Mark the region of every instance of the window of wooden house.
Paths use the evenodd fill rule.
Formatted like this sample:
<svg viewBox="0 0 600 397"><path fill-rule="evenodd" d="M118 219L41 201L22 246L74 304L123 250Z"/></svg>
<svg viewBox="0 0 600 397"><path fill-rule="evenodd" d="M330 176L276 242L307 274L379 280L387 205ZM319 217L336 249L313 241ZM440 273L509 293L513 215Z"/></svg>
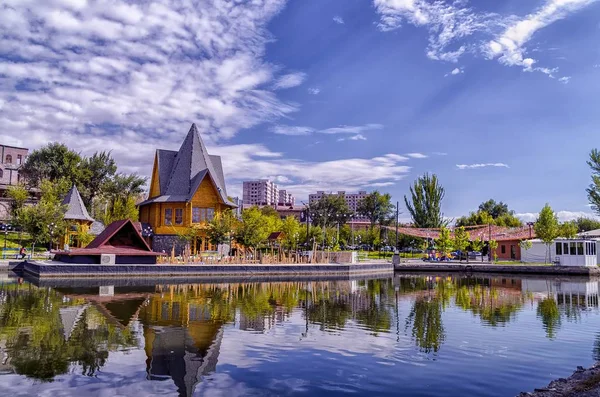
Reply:
<svg viewBox="0 0 600 397"><path fill-rule="evenodd" d="M584 255L584 253L583 242L578 242L577 245L577 255Z"/></svg>
<svg viewBox="0 0 600 397"><path fill-rule="evenodd" d="M199 223L203 222L210 221L214 218L214 214L215 212L214 208L209 208L193 207L192 210L192 223Z"/></svg>
<svg viewBox="0 0 600 397"><path fill-rule="evenodd" d="M199 207L193 207L192 210L192 223L200 223L201 221L201 208Z"/></svg>
<svg viewBox="0 0 600 397"><path fill-rule="evenodd" d="M12 155L8 154L7 154L5 158L5 163L10 164L12 164Z"/></svg>
<svg viewBox="0 0 600 397"><path fill-rule="evenodd" d="M175 209L175 224L178 225L182 225L183 223L183 209Z"/></svg>
<svg viewBox="0 0 600 397"><path fill-rule="evenodd" d="M206 208L206 219L207 221L211 221L213 220L215 211L214 208Z"/></svg>
<svg viewBox="0 0 600 397"><path fill-rule="evenodd" d="M164 218L164 224L167 225L172 225L172 208L167 208L165 209Z"/></svg>
<svg viewBox="0 0 600 397"><path fill-rule="evenodd" d="M501 253L504 254L506 253L506 247L507 246L503 245L501 247Z"/></svg>
<svg viewBox="0 0 600 397"><path fill-rule="evenodd" d="M570 255L577 255L576 250L576 244L575 242L571 242L570 245Z"/></svg>
<svg viewBox="0 0 600 397"><path fill-rule="evenodd" d="M561 242L557 242L556 245L556 255L562 255L562 244Z"/></svg>
<svg viewBox="0 0 600 397"><path fill-rule="evenodd" d="M569 255L569 244L565 242L563 244L563 254L565 255Z"/></svg>

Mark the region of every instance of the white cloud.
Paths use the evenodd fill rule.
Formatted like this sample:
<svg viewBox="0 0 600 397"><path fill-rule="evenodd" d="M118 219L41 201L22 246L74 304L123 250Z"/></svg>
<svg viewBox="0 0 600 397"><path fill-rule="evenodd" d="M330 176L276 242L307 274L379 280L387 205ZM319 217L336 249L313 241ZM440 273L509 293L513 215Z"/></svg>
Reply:
<svg viewBox="0 0 600 397"><path fill-rule="evenodd" d="M506 164L502 163L479 163L475 164L457 164L456 167L461 170L470 169L475 169L489 167L497 167L508 168L510 167Z"/></svg>
<svg viewBox="0 0 600 397"><path fill-rule="evenodd" d="M449 154L445 152L432 152L432 154L439 156L446 156Z"/></svg>
<svg viewBox="0 0 600 397"><path fill-rule="evenodd" d="M412 153L407 153L406 156L417 159L423 159L428 157L428 156L422 153L414 152Z"/></svg>
<svg viewBox="0 0 600 397"><path fill-rule="evenodd" d="M308 88L308 93L312 95L318 95L320 92L321 91L320 88L314 87Z"/></svg>
<svg viewBox="0 0 600 397"><path fill-rule="evenodd" d="M357 134L347 138L341 137L343 138L338 138L337 141L352 140L356 140L354 141L361 140L365 140L366 142L367 138L363 135L361 134Z"/></svg>
<svg viewBox="0 0 600 397"><path fill-rule="evenodd" d="M444 77L447 77L451 75L456 75L465 73L463 68L455 68L450 72L444 75Z"/></svg>
<svg viewBox="0 0 600 397"><path fill-rule="evenodd" d="M53 141L61 141L86 154L99 150L111 150L120 165L133 169L147 163L156 147L177 146L192 122L196 122L208 142L232 137L239 131L266 121L270 122L297 110L297 105L281 101L269 87L290 86L305 79L301 72L278 77L278 67L264 60L265 46L272 38L266 28L268 23L284 6L285 0L267 0L236 3L235 7L225 0L174 1L168 0L135 4L125 0L52 1L6 0L0 16L0 28L5 33L0 39L0 130L9 131L32 149Z"/></svg>
<svg viewBox="0 0 600 397"><path fill-rule="evenodd" d="M526 45L537 31L587 6L597 0L546 0L539 9L523 17L511 15L503 16L498 14L479 11L467 6L468 0L450 2L423 0L372 0L377 12L380 16L379 27L383 32L400 28L405 23L426 28L429 33L429 43L426 52L429 59L456 62L464 53L482 54L489 59L497 59L503 64L510 66L520 66L527 71L538 71L553 77L557 69L534 66L538 61L526 55ZM483 45L480 46L481 38L486 38Z"/></svg>
<svg viewBox="0 0 600 397"><path fill-rule="evenodd" d="M301 72L297 72L281 76L275 83L274 86L275 89L282 89L291 88L299 85L303 83L306 78L306 74Z"/></svg>
<svg viewBox="0 0 600 397"><path fill-rule="evenodd" d="M315 131L312 127L298 126L276 125L271 130L276 134L294 136L309 135Z"/></svg>
<svg viewBox="0 0 600 397"><path fill-rule="evenodd" d="M356 126L342 125L335 127L324 129L317 131L317 132L325 134L360 134L366 132L375 130L379 130L383 128L383 125L379 124L364 124L366 125Z"/></svg>
<svg viewBox="0 0 600 397"><path fill-rule="evenodd" d="M343 24L345 23L342 17L337 15L333 17L333 21L339 24Z"/></svg>
<svg viewBox="0 0 600 397"><path fill-rule="evenodd" d="M571 77L569 76L564 76L566 77L562 77L557 80L562 83L567 84L570 82Z"/></svg>
<svg viewBox="0 0 600 397"><path fill-rule="evenodd" d="M306 197L311 192L318 190L357 190L378 183L395 183L404 178L410 170L410 166L404 164L409 158L395 154L386 154L371 158L352 158L328 160L318 162L301 160L292 158L279 152L272 152L266 146L259 144L244 144L246 145L207 146L210 153L222 156L229 195L241 195L242 181L247 179L268 178L275 175L279 178L286 178L287 182L280 182L281 187L286 188L297 197ZM260 158L257 153L261 154Z"/></svg>
<svg viewBox="0 0 600 397"><path fill-rule="evenodd" d="M558 219L562 222L575 220L576 219L582 217L600 220L600 217L592 213L580 211L566 211L564 210L556 212ZM532 222L536 221L539 214L530 212L528 213L517 213L516 216L524 222Z"/></svg>

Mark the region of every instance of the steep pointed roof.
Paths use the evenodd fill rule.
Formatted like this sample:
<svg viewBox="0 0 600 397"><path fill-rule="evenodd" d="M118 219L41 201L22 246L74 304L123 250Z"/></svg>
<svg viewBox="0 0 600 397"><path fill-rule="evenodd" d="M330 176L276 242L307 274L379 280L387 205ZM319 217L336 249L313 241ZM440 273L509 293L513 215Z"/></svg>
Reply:
<svg viewBox="0 0 600 397"><path fill-rule="evenodd" d="M94 222L94 220L89 214L83 202L80 194L76 186L74 185L67 194L62 203L63 205L67 205L67 210L65 214L64 219L71 220L84 220Z"/></svg>
<svg viewBox="0 0 600 397"><path fill-rule="evenodd" d="M187 202L191 200L204 178L209 177L217 189L220 197L225 204L231 206L236 206L228 200L224 178L221 157L209 154L195 124L192 125L178 152L166 150L157 150L157 161L160 195L149 199L139 205L143 205L155 202Z"/></svg>

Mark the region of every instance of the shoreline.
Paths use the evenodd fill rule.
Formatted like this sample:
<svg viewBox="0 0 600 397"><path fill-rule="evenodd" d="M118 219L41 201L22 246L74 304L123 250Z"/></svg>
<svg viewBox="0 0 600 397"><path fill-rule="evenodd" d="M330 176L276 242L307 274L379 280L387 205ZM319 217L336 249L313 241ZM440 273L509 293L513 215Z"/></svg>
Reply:
<svg viewBox="0 0 600 397"><path fill-rule="evenodd" d="M550 382L546 387L537 388L532 392L522 392L515 397L560 397L567 396L590 397L595 397L600 396L600 363L597 363L593 366L586 369L580 366L575 371L572 375L567 378L559 378Z"/></svg>
<svg viewBox="0 0 600 397"><path fill-rule="evenodd" d="M600 267L566 266L538 265L501 265L468 263L445 263L435 264L427 263L409 262L393 266L396 272L439 272L462 273L470 274L475 273L517 274L557 275L594 276L600 276Z"/></svg>

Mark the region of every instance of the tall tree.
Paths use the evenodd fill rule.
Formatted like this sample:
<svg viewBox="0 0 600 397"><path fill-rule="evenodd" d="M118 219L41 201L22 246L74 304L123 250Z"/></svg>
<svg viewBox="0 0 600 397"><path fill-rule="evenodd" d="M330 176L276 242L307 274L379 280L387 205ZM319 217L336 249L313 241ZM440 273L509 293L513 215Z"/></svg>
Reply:
<svg viewBox="0 0 600 397"><path fill-rule="evenodd" d="M115 161L111 156L110 152L103 151L94 153L91 157L85 158L82 165L85 169L84 176L84 181L85 189L82 190L82 198L87 207L90 208L94 198L100 194L107 183L115 176L117 169Z"/></svg>
<svg viewBox="0 0 600 397"><path fill-rule="evenodd" d="M545 258L545 262L550 256L550 246L553 242L560 234L560 229L558 219L556 215L548 203L546 204L540 212L534 226L535 234L547 245L547 255Z"/></svg>
<svg viewBox="0 0 600 397"><path fill-rule="evenodd" d="M10 200L11 212L11 216L15 217L18 211L23 207L30 196L28 189L26 189L24 185L20 184L16 185L10 186L7 191L7 196Z"/></svg>
<svg viewBox="0 0 600 397"><path fill-rule="evenodd" d="M391 201L391 196L389 193L381 194L377 189L358 202L357 210L358 214L368 218L372 227L376 224L381 224L391 218L396 208Z"/></svg>
<svg viewBox="0 0 600 397"><path fill-rule="evenodd" d="M562 237L571 239L576 237L578 231L577 226L575 222L571 221L572 222L565 222L559 225L559 236Z"/></svg>
<svg viewBox="0 0 600 397"><path fill-rule="evenodd" d="M600 221L593 219L585 217L579 217L579 218L575 220L575 222L577 226L578 232L582 232L600 229Z"/></svg>
<svg viewBox="0 0 600 397"><path fill-rule="evenodd" d="M487 201L480 204L478 208L480 212L481 211L487 212L492 218L496 219L503 215L509 214L513 211L509 211L508 205L502 202L496 202L495 200L491 199Z"/></svg>
<svg viewBox="0 0 600 397"><path fill-rule="evenodd" d="M352 213L345 200L344 197L333 194L325 195L315 202L310 204L309 208L310 218L315 226L320 226L324 229L328 227L344 224L351 217Z"/></svg>
<svg viewBox="0 0 600 397"><path fill-rule="evenodd" d="M283 221L281 226L281 230L284 234L284 239L283 243L286 248L290 250L296 247L299 241L301 225L299 221L293 216L287 216Z"/></svg>
<svg viewBox="0 0 600 397"><path fill-rule="evenodd" d="M29 155L19 172L25 177L29 186L39 187L44 179L52 182L61 179L67 179L71 186L75 184L79 185L83 176L85 167L82 166L82 157L76 152L69 149L66 145L55 142L34 151Z"/></svg>
<svg viewBox="0 0 600 397"><path fill-rule="evenodd" d="M589 159L587 163L590 167L592 171L592 182L587 190L589 203L591 204L593 210L600 216L600 151L597 149L593 149L590 153Z"/></svg>
<svg viewBox="0 0 600 397"><path fill-rule="evenodd" d="M452 240L450 234L450 230L443 226L440 232L439 237L435 241L436 247L442 255L447 255L452 248Z"/></svg>
<svg viewBox="0 0 600 397"><path fill-rule="evenodd" d="M470 234L466 231L464 227L456 228L454 232L453 245L455 249L461 252L459 259L459 261L462 261L462 253L466 251L469 244ZM467 254L467 263L468 261L468 252Z"/></svg>
<svg viewBox="0 0 600 397"><path fill-rule="evenodd" d="M214 245L218 245L226 243L231 235L236 222L235 216L231 210L226 210L221 212L216 213L212 220L207 224L206 229L208 240Z"/></svg>
<svg viewBox="0 0 600 397"><path fill-rule="evenodd" d="M448 222L444 220L441 208L442 201L445 195L445 189L439 184L437 176L434 174L430 175L426 173L415 181L412 187L410 187L411 198L410 200L404 195L404 199L406 206L411 216L414 226L420 228L437 228L446 226Z"/></svg>

